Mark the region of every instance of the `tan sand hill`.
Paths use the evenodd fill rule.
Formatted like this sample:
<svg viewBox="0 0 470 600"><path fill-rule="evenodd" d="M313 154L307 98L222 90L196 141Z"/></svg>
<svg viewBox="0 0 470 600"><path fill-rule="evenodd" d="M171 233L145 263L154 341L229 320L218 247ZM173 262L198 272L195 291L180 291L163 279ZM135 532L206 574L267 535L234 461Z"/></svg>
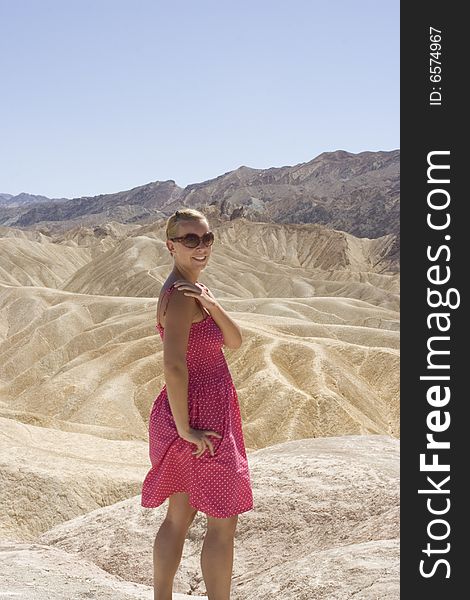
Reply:
<svg viewBox="0 0 470 600"><path fill-rule="evenodd" d="M370 282L374 286L398 294L397 263L386 258L393 242L392 236L369 240L316 225L280 225L272 223L254 223L241 219L231 222L214 219L212 225L217 237L209 267L206 271L207 283L229 297L272 296L296 296L316 295L311 285L304 290L294 282L324 281L331 281L335 274L341 279L342 271L355 274L351 280L360 283ZM18 229L13 237L4 230L0 242L3 270L0 274L0 280L11 285L42 285L83 293L129 296L155 296L170 267L171 259L165 246L164 221L156 224L132 227L113 223L95 228L76 227L69 231L47 237L36 232L24 232L37 239L18 238ZM235 271L249 277L240 288L234 287L231 275ZM285 282L274 292L270 287L269 276L280 276ZM391 281L395 282L393 291L390 287Z"/></svg>
<svg viewBox="0 0 470 600"><path fill-rule="evenodd" d="M359 239L343 232L338 232L315 225L285 225L254 223L241 219L233 222L211 223L217 237L212 253L211 261L204 273L206 285L217 289L225 297L249 297L333 295L347 295L364 299L365 291L360 289L374 277L372 286L391 292L391 281L395 281L394 292L398 293L396 263L388 261L386 257L393 241L393 236L386 236L377 240ZM143 226L128 237L117 241L114 247L77 271L61 285L62 289L74 292L128 296L155 296L171 267L171 259L165 244L164 227ZM344 271L362 274L362 281L355 275L351 281L357 283L358 295L351 289L346 293L336 293L332 272ZM369 286L369 296L374 302L373 287ZM329 292L325 294L316 290L317 285ZM382 295L375 304L384 300Z"/></svg>
<svg viewBox="0 0 470 600"><path fill-rule="evenodd" d="M241 219L233 222L214 221L219 239L210 262L202 277L228 311L236 315L244 334L244 344L238 351L225 350L240 396L248 447L257 448L289 439L348 433L382 433L399 435L398 410L398 382L399 274L373 272L374 264L383 270L384 246L377 250L378 240L356 240L352 236L318 226L253 223ZM78 228L46 238L38 232L11 236L5 228L0 243L9 264L7 281L0 289L0 413L27 423L121 439L146 439L148 414L153 399L163 385L161 342L155 330L155 298L171 267L161 224L132 226L112 223L104 227ZM57 288L77 287L76 293Z"/></svg>
<svg viewBox="0 0 470 600"><path fill-rule="evenodd" d="M398 401L398 313L356 300L324 298L281 299L255 299L223 300L225 308L236 315L244 336L244 343L239 350L224 350L239 394L247 446L258 448L291 439L350 433L374 433L399 434ZM162 344L155 330L155 299L72 294L47 288L4 287L0 300L0 310L6 329L0 346L1 414L29 423L122 439L147 439L148 417L153 400L163 384Z"/></svg>
<svg viewBox="0 0 470 600"><path fill-rule="evenodd" d="M100 227L75 227L59 235L39 230L23 230L11 228L0 227L0 254L1 258L0 273L0 282L11 285L44 286L60 289L64 282L78 270L93 261L100 255L113 248L117 240L135 230L135 226L125 225L117 223L110 223Z"/></svg>

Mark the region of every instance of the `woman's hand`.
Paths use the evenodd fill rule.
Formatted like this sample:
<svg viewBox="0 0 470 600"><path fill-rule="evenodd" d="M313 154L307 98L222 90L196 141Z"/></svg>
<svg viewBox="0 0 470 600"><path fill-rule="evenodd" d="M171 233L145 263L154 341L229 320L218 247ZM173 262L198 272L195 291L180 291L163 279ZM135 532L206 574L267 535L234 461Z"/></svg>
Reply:
<svg viewBox="0 0 470 600"><path fill-rule="evenodd" d="M205 451L208 448L212 456L214 456L214 452L213 445L211 441L207 436L212 435L220 438L224 437L218 433L211 430L200 430L189 428L189 430L183 432L179 432L179 436L184 439L192 443L196 444L197 448L192 454L199 458Z"/></svg>
<svg viewBox="0 0 470 600"><path fill-rule="evenodd" d="M183 290L185 295L195 297L200 301L203 306L209 310L215 306L216 300L211 291L204 284L196 283L194 284L186 280L181 279L174 282L174 286L179 290Z"/></svg>
<svg viewBox="0 0 470 600"><path fill-rule="evenodd" d="M196 297L209 312L212 318L222 332L225 346L232 349L238 349L242 343L242 333L240 328L227 313L215 298L207 287L203 284L198 283L194 284L184 279L181 279L174 282L175 288L183 290L184 294L189 296Z"/></svg>

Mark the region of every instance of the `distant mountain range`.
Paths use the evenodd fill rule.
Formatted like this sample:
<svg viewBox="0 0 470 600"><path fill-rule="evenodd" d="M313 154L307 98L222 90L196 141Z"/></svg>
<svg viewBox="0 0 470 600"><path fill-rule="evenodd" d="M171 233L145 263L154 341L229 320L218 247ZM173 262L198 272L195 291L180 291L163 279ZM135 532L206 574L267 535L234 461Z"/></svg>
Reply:
<svg viewBox="0 0 470 600"><path fill-rule="evenodd" d="M68 200L68 198L57 198L51 199L45 196L39 195L35 195L22 192L21 194L15 195L4 193L0 193L0 206L4 206L15 207L27 205L35 203L44 202L50 201L61 202Z"/></svg>
<svg viewBox="0 0 470 600"><path fill-rule="evenodd" d="M125 223L144 223L167 217L179 207L188 206L200 209L207 214L230 220L240 217L253 221L283 223L316 223L347 232L359 237L375 238L394 233L399 240L400 150L354 153L338 150L321 154L309 162L296 165L265 169L255 169L243 166L210 180L181 188L173 180L152 182L123 192L70 199L50 199L25 193L15 196L6 193L0 194L0 225L22 228L42 228L55 231L67 228L74 224L95 225L113 221Z"/></svg>

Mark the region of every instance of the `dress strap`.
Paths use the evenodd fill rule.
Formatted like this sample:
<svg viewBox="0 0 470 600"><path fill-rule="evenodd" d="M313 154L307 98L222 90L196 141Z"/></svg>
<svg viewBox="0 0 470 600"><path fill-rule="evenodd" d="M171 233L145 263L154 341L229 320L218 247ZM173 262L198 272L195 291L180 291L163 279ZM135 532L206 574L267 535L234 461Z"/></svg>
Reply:
<svg viewBox="0 0 470 600"><path fill-rule="evenodd" d="M166 294L170 295L174 288L174 284L173 284L165 291L164 298L166 297ZM163 316L165 316L169 301L168 299L166 302L165 308L163 314Z"/></svg>
<svg viewBox="0 0 470 600"><path fill-rule="evenodd" d="M164 293L161 300L162 304L165 301L166 297L170 295L174 288L174 284L172 284ZM165 316L168 305L169 300L167 298L162 317L163 316ZM161 325L160 324L158 316L158 309L157 312L156 317L157 325Z"/></svg>

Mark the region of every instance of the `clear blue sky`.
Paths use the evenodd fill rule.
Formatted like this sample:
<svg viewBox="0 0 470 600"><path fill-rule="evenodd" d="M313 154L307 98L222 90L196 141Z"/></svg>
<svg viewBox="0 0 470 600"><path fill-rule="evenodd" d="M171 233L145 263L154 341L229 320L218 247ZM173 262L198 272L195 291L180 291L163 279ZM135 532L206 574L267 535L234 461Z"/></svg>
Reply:
<svg viewBox="0 0 470 600"><path fill-rule="evenodd" d="M154 181L173 179L181 186L210 179L243 165L259 169L307 162L322 152L341 149L353 152L399 149L399 1L345 0L97 0L0 0L0 55L1 75L0 112L0 192L15 194L25 192L53 197L74 197L116 192Z"/></svg>

